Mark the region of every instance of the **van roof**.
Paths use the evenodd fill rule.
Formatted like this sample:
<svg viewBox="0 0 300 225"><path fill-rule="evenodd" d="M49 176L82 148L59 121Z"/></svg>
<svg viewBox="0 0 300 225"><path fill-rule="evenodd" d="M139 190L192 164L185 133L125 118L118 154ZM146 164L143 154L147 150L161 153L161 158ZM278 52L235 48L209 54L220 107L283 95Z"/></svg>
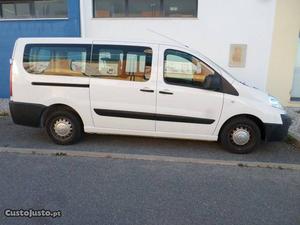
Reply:
<svg viewBox="0 0 300 225"><path fill-rule="evenodd" d="M121 39L123 40L115 39L111 39L105 38L107 39L93 38L77 38L59 37L39 38L33 37L35 38L19 38L17 41L28 43L44 43L48 42L53 43L59 42L78 43L89 43L96 42L117 43L126 43L131 44L135 43L142 44L151 44L164 45L168 45L186 48L190 48L188 46L174 40L175 41L161 41L155 40L135 39Z"/></svg>

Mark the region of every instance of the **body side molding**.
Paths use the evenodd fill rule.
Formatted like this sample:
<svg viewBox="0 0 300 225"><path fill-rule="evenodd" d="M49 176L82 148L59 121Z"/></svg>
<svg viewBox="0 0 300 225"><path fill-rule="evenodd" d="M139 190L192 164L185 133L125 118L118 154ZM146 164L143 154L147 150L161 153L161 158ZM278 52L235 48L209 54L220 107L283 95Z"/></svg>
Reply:
<svg viewBox="0 0 300 225"><path fill-rule="evenodd" d="M65 83L61 83L39 82L32 82L31 84L35 86L49 86L64 87L75 87L84 88L88 88L91 86L88 84L77 84Z"/></svg>
<svg viewBox="0 0 300 225"><path fill-rule="evenodd" d="M190 123L199 124L207 124L207 125L211 124L215 122L215 120L211 119L193 117L181 116L169 115L150 113L139 112L123 111L118 110L98 109L94 109L95 113L101 116L114 117L127 118L134 119L155 120L159 121L174 122Z"/></svg>

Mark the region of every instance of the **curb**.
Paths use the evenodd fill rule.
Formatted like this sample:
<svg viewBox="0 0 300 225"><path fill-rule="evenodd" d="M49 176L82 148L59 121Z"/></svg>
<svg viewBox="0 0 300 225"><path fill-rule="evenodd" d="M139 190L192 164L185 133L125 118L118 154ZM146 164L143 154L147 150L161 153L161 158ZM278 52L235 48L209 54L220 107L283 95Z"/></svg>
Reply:
<svg viewBox="0 0 300 225"><path fill-rule="evenodd" d="M227 166L236 167L255 168L270 169L291 170L295 170L300 171L300 164L277 163L257 162L237 161L217 160L201 159L178 157L161 156L149 155L125 154L112 153L100 152L76 151L71 151L49 150L28 149L22 148L6 148L0 147L0 153L12 153L19 154L36 155L47 156L76 157L99 158L106 158L118 160L138 160L151 161L164 162L185 163L205 165Z"/></svg>

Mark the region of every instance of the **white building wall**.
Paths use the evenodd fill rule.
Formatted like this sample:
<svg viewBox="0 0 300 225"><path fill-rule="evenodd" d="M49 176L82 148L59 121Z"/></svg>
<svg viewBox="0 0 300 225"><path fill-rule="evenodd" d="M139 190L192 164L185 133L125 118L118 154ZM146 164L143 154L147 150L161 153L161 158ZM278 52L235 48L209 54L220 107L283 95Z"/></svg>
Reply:
<svg viewBox="0 0 300 225"><path fill-rule="evenodd" d="M83 2L82 7L82 32L86 37L102 39L109 39L120 40L124 39L158 40L167 41L166 39L149 31L149 29L171 37L190 46L191 47L198 50L226 69L233 74L236 78L260 89L265 90L266 88L267 75L272 41L273 23L275 14L276 0L198 0L198 18L170 18L125 18L120 19L112 18L93 18L92 0L80 0ZM229 60L230 44L248 44L246 68L229 68Z"/></svg>

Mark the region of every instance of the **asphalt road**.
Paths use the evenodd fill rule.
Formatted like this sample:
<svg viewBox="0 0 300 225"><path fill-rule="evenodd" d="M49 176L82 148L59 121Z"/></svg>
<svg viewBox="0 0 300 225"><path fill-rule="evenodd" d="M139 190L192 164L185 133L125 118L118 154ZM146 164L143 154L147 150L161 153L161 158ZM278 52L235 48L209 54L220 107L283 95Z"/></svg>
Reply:
<svg viewBox="0 0 300 225"><path fill-rule="evenodd" d="M284 163L291 163L300 164L300 150L286 143L264 143L254 152L248 155L238 155L229 153L222 149L220 145L217 143L183 140L161 139L138 137L132 137L108 135L86 135L83 141L73 146L60 146L53 144L43 129L40 129L25 127L14 125L9 117L0 117L0 147L13 147L22 148L45 149L73 150L118 153L132 154L153 155L194 158L226 160L249 161Z"/></svg>
<svg viewBox="0 0 300 225"><path fill-rule="evenodd" d="M0 225L51 225L67 224L74 225L78 224L131 225L191 225L195 224L204 225L263 225L300 225L300 175L299 171L213 166L177 163L124 160L39 156L2 153L0 157L0 206L1 214ZM4 209L39 209L62 210L62 218L6 218L3 214Z"/></svg>
<svg viewBox="0 0 300 225"><path fill-rule="evenodd" d="M0 153L0 224L37 225L84 224L157 225L191 225L195 224L248 225L300 225L300 175L299 170L287 170L252 168L212 165L190 164L186 163L136 160L121 160L105 158L90 158L62 157L16 154ZM274 143L264 144L251 155L236 155L226 152L216 143L193 141L105 135L86 135L81 143L71 146L58 146L52 143L42 129L31 128L14 125L8 117L0 117L0 147L26 148L44 150L52 149L80 151L86 151L165 156L211 159L291 163L300 164L300 151L289 144L283 143ZM62 218L8 218L4 216L5 209L35 209L62 210Z"/></svg>

